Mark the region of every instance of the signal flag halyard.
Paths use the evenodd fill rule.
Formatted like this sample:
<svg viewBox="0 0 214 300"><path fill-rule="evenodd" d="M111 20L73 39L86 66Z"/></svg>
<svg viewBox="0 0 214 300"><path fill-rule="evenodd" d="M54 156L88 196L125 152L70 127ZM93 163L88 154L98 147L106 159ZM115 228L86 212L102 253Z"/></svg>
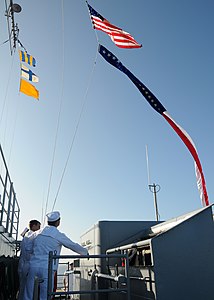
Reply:
<svg viewBox="0 0 214 300"><path fill-rule="evenodd" d="M120 28L113 25L95 10L87 3L89 10L92 22L94 26L94 29L100 30L108 34L116 45L117 46L121 48L138 48L142 47L142 45L137 43L133 37L128 33L124 31Z"/></svg>
<svg viewBox="0 0 214 300"><path fill-rule="evenodd" d="M20 61L28 63L29 65L35 67L36 65L36 61L34 57L30 55L25 51L19 50L19 53Z"/></svg>
<svg viewBox="0 0 214 300"><path fill-rule="evenodd" d="M37 99L38 101L39 97L39 91L30 83L23 79L20 79L20 92L24 93L25 95L33 97Z"/></svg>
<svg viewBox="0 0 214 300"><path fill-rule="evenodd" d="M39 82L39 77L35 74L28 68L23 64L21 64L21 76L26 79L28 80L37 83L35 82Z"/></svg>
<svg viewBox="0 0 214 300"><path fill-rule="evenodd" d="M185 130L174 121L165 108L149 89L129 71L119 60L116 56L103 46L99 44L99 52L103 57L109 63L129 77L130 81L131 80L148 102L158 113L162 115L180 137L189 150L194 159L195 165L197 184L202 202L205 207L209 205L208 195L207 193L205 179L203 173L201 164L198 155L197 150L191 138Z"/></svg>

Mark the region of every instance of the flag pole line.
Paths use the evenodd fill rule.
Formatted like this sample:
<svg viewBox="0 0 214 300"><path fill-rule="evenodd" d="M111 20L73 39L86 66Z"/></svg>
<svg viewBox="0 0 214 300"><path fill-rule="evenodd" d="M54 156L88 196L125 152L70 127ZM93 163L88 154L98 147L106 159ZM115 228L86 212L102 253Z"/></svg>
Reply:
<svg viewBox="0 0 214 300"><path fill-rule="evenodd" d="M75 129L75 130L71 143L68 154L65 164L62 174L59 184L58 188L54 201L52 208L52 212L54 208L57 200L62 183L65 173L69 160L73 147L76 137L79 126L85 106L87 101L87 97L89 89L92 79L96 64L98 55L98 49L97 49L95 58L94 63L91 74L89 78L88 86L87 86L85 95L83 99L83 102L79 116ZM95 35L97 42L98 48L99 46L99 40L98 35L92 23L92 27L94 30ZM88 13L91 20L91 18L87 0L85 2L87 7Z"/></svg>
<svg viewBox="0 0 214 300"><path fill-rule="evenodd" d="M62 64L61 83L61 94L59 100L59 111L57 119L57 124L55 136L53 152L49 177L48 187L47 196L45 204L45 209L42 210L43 218L43 225L45 222L45 218L47 211L50 194L52 179L56 154L56 149L58 138L60 121L61 117L62 106L64 91L64 78L65 58L65 50L64 43L65 45L64 38L64 9L63 0L61 0L61 15L62 21L61 25L62 33Z"/></svg>
<svg viewBox="0 0 214 300"><path fill-rule="evenodd" d="M73 147L76 137L81 119L83 114L87 99L88 92L90 87L94 71L95 68L98 55L98 50L96 50L96 53L94 62L93 67L91 73L89 77L88 85L86 89L85 95L83 99L83 103L80 112L73 136L71 142L67 158L65 162L65 163L59 183L55 198L54 199L52 209L53 212L62 184L65 174L68 164ZM45 211L43 208L43 213L44 219L47 212L47 210L49 198L51 184L51 180L53 172L54 159L53 157L51 169L51 172L49 182L48 193L45 207ZM54 158L55 157L56 147L56 139L55 141L54 152L53 156ZM97 40L97 44L99 45L98 35L97 35L95 31L95 35ZM63 11L64 9L63 4L63 0L62 1L62 17L63 15ZM63 32L63 44L64 42L64 31ZM64 22L62 26L63 30L64 30ZM63 58L64 56L64 50L63 52ZM59 127L59 123L58 126L56 127ZM87 5L87 0L86 3ZM63 46L64 48L64 43ZM63 60L64 62L64 57Z"/></svg>
<svg viewBox="0 0 214 300"><path fill-rule="evenodd" d="M149 162L148 149L148 145L146 145L146 156L147 170L148 185L149 187L150 184L150 175Z"/></svg>
<svg viewBox="0 0 214 300"><path fill-rule="evenodd" d="M14 53L12 56L12 60L10 68L9 76L8 77L6 89L5 94L3 105L1 112L0 121L0 127L1 129L1 125L3 117L5 107L6 103L6 101L8 94L9 85L11 80L12 70L14 62Z"/></svg>
<svg viewBox="0 0 214 300"><path fill-rule="evenodd" d="M88 4L87 0L85 1L86 3L88 12L90 20L91 20L92 27L94 31L97 42L98 46L100 42L99 41L98 35L93 24L93 23L90 12L88 5Z"/></svg>
<svg viewBox="0 0 214 300"><path fill-rule="evenodd" d="M20 108L21 104L20 101L20 97L19 100L17 102L15 115L14 122L12 137L12 141L11 142L9 155L8 166L10 165L11 158L13 146L15 136L16 128L17 121Z"/></svg>
<svg viewBox="0 0 214 300"><path fill-rule="evenodd" d="M98 55L98 51L97 49L94 62L90 76L89 75L88 86L87 84L85 95L84 95L81 109L79 115L76 125L73 137L71 141L71 142L68 154L64 167L59 184L58 188L53 205L52 210L53 211L59 194L64 176L67 168L71 153L73 149L74 143L76 139L77 134L82 117L85 107L87 100L88 92L90 87L94 72L97 60Z"/></svg>

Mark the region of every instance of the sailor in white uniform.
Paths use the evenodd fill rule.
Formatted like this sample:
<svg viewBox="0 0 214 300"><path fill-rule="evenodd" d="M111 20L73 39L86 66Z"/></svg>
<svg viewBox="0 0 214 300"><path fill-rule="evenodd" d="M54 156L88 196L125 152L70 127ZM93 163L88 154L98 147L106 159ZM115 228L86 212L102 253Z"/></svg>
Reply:
<svg viewBox="0 0 214 300"><path fill-rule="evenodd" d="M87 249L69 239L65 234L60 232L57 228L60 223L60 212L56 211L47 214L48 225L33 235L30 241L27 246L27 251L33 250L30 261L30 267L25 290L24 296L23 300L32 300L33 298L34 282L35 276L44 281L40 285L40 300L47 300L47 291L48 269L48 259L50 250L56 254L56 255L60 255L61 247L63 246L72 250L77 253L81 255L87 255L88 253ZM53 276L58 267L58 261L53 266Z"/></svg>
<svg viewBox="0 0 214 300"><path fill-rule="evenodd" d="M18 299L21 300L23 299L23 297L26 281L27 276L29 269L29 267L30 253L26 251L25 244L26 246L27 240L35 231L36 231L40 229L40 227L41 223L37 220L31 220L29 223L29 228L31 229L25 228L25 229L21 234L21 235L23 238L21 242L20 249L20 255L18 268L19 280L19 290Z"/></svg>

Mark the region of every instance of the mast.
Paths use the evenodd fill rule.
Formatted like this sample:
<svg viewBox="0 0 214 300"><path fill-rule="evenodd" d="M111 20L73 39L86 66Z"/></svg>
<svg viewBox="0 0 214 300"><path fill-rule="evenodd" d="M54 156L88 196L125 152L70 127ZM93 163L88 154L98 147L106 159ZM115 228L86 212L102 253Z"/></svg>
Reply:
<svg viewBox="0 0 214 300"><path fill-rule="evenodd" d="M159 221L159 217L160 217L158 209L157 198L157 194L160 190L160 185L154 183L151 185L150 183L149 188L149 189L154 195L154 205L155 209L156 221Z"/></svg>
<svg viewBox="0 0 214 300"><path fill-rule="evenodd" d="M19 32L18 25L15 21L14 17L14 13L20 13L22 9L20 5L12 2L14 1L12 0L5 0L5 9L6 7L5 16L7 17L8 33L8 39L10 46L10 51L12 56L13 50L14 52L16 48L16 44L18 40L18 36Z"/></svg>
<svg viewBox="0 0 214 300"><path fill-rule="evenodd" d="M153 183L154 184L150 184L150 177L149 164L148 147L146 144L146 157L147 167L148 183L149 190L154 194L154 207L155 209L156 221L159 221L160 217L160 215L158 209L157 198L157 194L160 190L160 185Z"/></svg>

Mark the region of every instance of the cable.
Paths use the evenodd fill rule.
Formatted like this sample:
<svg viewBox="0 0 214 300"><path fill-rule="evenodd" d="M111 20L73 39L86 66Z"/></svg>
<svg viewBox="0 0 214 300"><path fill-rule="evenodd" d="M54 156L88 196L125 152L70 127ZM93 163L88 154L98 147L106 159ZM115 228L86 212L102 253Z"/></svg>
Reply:
<svg viewBox="0 0 214 300"><path fill-rule="evenodd" d="M9 167L10 163L11 155L14 141L16 126L17 121L18 117L18 114L20 105L20 101L17 101L16 108L15 117L13 129L12 136L12 140L11 142L9 154L8 165Z"/></svg>
<svg viewBox="0 0 214 300"><path fill-rule="evenodd" d="M88 85L86 89L85 96L84 96L82 105L78 120L76 125L75 130L71 143L68 154L65 164L60 181L56 195L54 201L52 209L53 210L55 206L57 198L58 198L59 193L62 183L65 173L67 167L71 152L72 152L73 147L77 133L79 126L83 113L84 109L86 104L87 98L88 93L92 78L95 68L97 59L98 51L96 51L96 54L92 71L89 78Z"/></svg>
<svg viewBox="0 0 214 300"><path fill-rule="evenodd" d="M66 171L69 160L73 147L76 137L79 126L83 113L84 109L86 104L88 91L90 86L94 71L96 64L98 53L98 51L96 51L96 54L93 67L89 78L88 85L86 89L85 96L84 96L82 105L77 123L75 129L73 137L71 143L66 161L64 167L59 184L55 198L53 203L52 210L53 211L59 194L64 176ZM94 30L97 42L98 46L99 45L99 41L98 36L96 30ZM86 3L88 9L88 4L87 2L87 0ZM90 15L89 8L88 10L89 14L90 17ZM91 17L90 18L91 20Z"/></svg>
<svg viewBox="0 0 214 300"><path fill-rule="evenodd" d="M85 1L87 6L87 7L90 19L91 19L92 27L94 30L96 38L98 45L100 44L97 32L94 27L93 24L93 23L90 13L87 0Z"/></svg>
<svg viewBox="0 0 214 300"><path fill-rule="evenodd" d="M47 211L48 204L50 191L51 184L53 172L53 168L55 159L56 147L58 136L60 120L62 107L62 103L64 91L64 70L65 60L64 56L65 52L64 41L64 9L63 0L61 2L62 24L62 74L61 83L62 87L61 89L60 104L58 117L57 122L56 134L55 137L53 154L52 159L50 174L48 186L48 189L46 203L44 213L44 218L45 218Z"/></svg>
<svg viewBox="0 0 214 300"><path fill-rule="evenodd" d="M149 163L148 148L147 144L146 146L146 157L147 169L148 183L148 187L150 184L150 176Z"/></svg>
<svg viewBox="0 0 214 300"><path fill-rule="evenodd" d="M7 83L5 95L3 105L1 112L0 121L0 127L1 129L1 125L4 111L7 97L8 93L9 86L11 78L13 65L14 61L14 55L12 55L12 58L10 70Z"/></svg>
<svg viewBox="0 0 214 300"><path fill-rule="evenodd" d="M10 41L8 38L7 40L1 43L0 46L4 45L5 44Z"/></svg>
<svg viewBox="0 0 214 300"><path fill-rule="evenodd" d="M8 165L10 165L11 156L14 140L15 136L16 124L17 122L19 109L20 105L20 101L17 101L15 115L14 124L12 134L12 140L11 142L9 154ZM21 70L21 66L20 64L20 68ZM21 78L21 73L20 76Z"/></svg>

